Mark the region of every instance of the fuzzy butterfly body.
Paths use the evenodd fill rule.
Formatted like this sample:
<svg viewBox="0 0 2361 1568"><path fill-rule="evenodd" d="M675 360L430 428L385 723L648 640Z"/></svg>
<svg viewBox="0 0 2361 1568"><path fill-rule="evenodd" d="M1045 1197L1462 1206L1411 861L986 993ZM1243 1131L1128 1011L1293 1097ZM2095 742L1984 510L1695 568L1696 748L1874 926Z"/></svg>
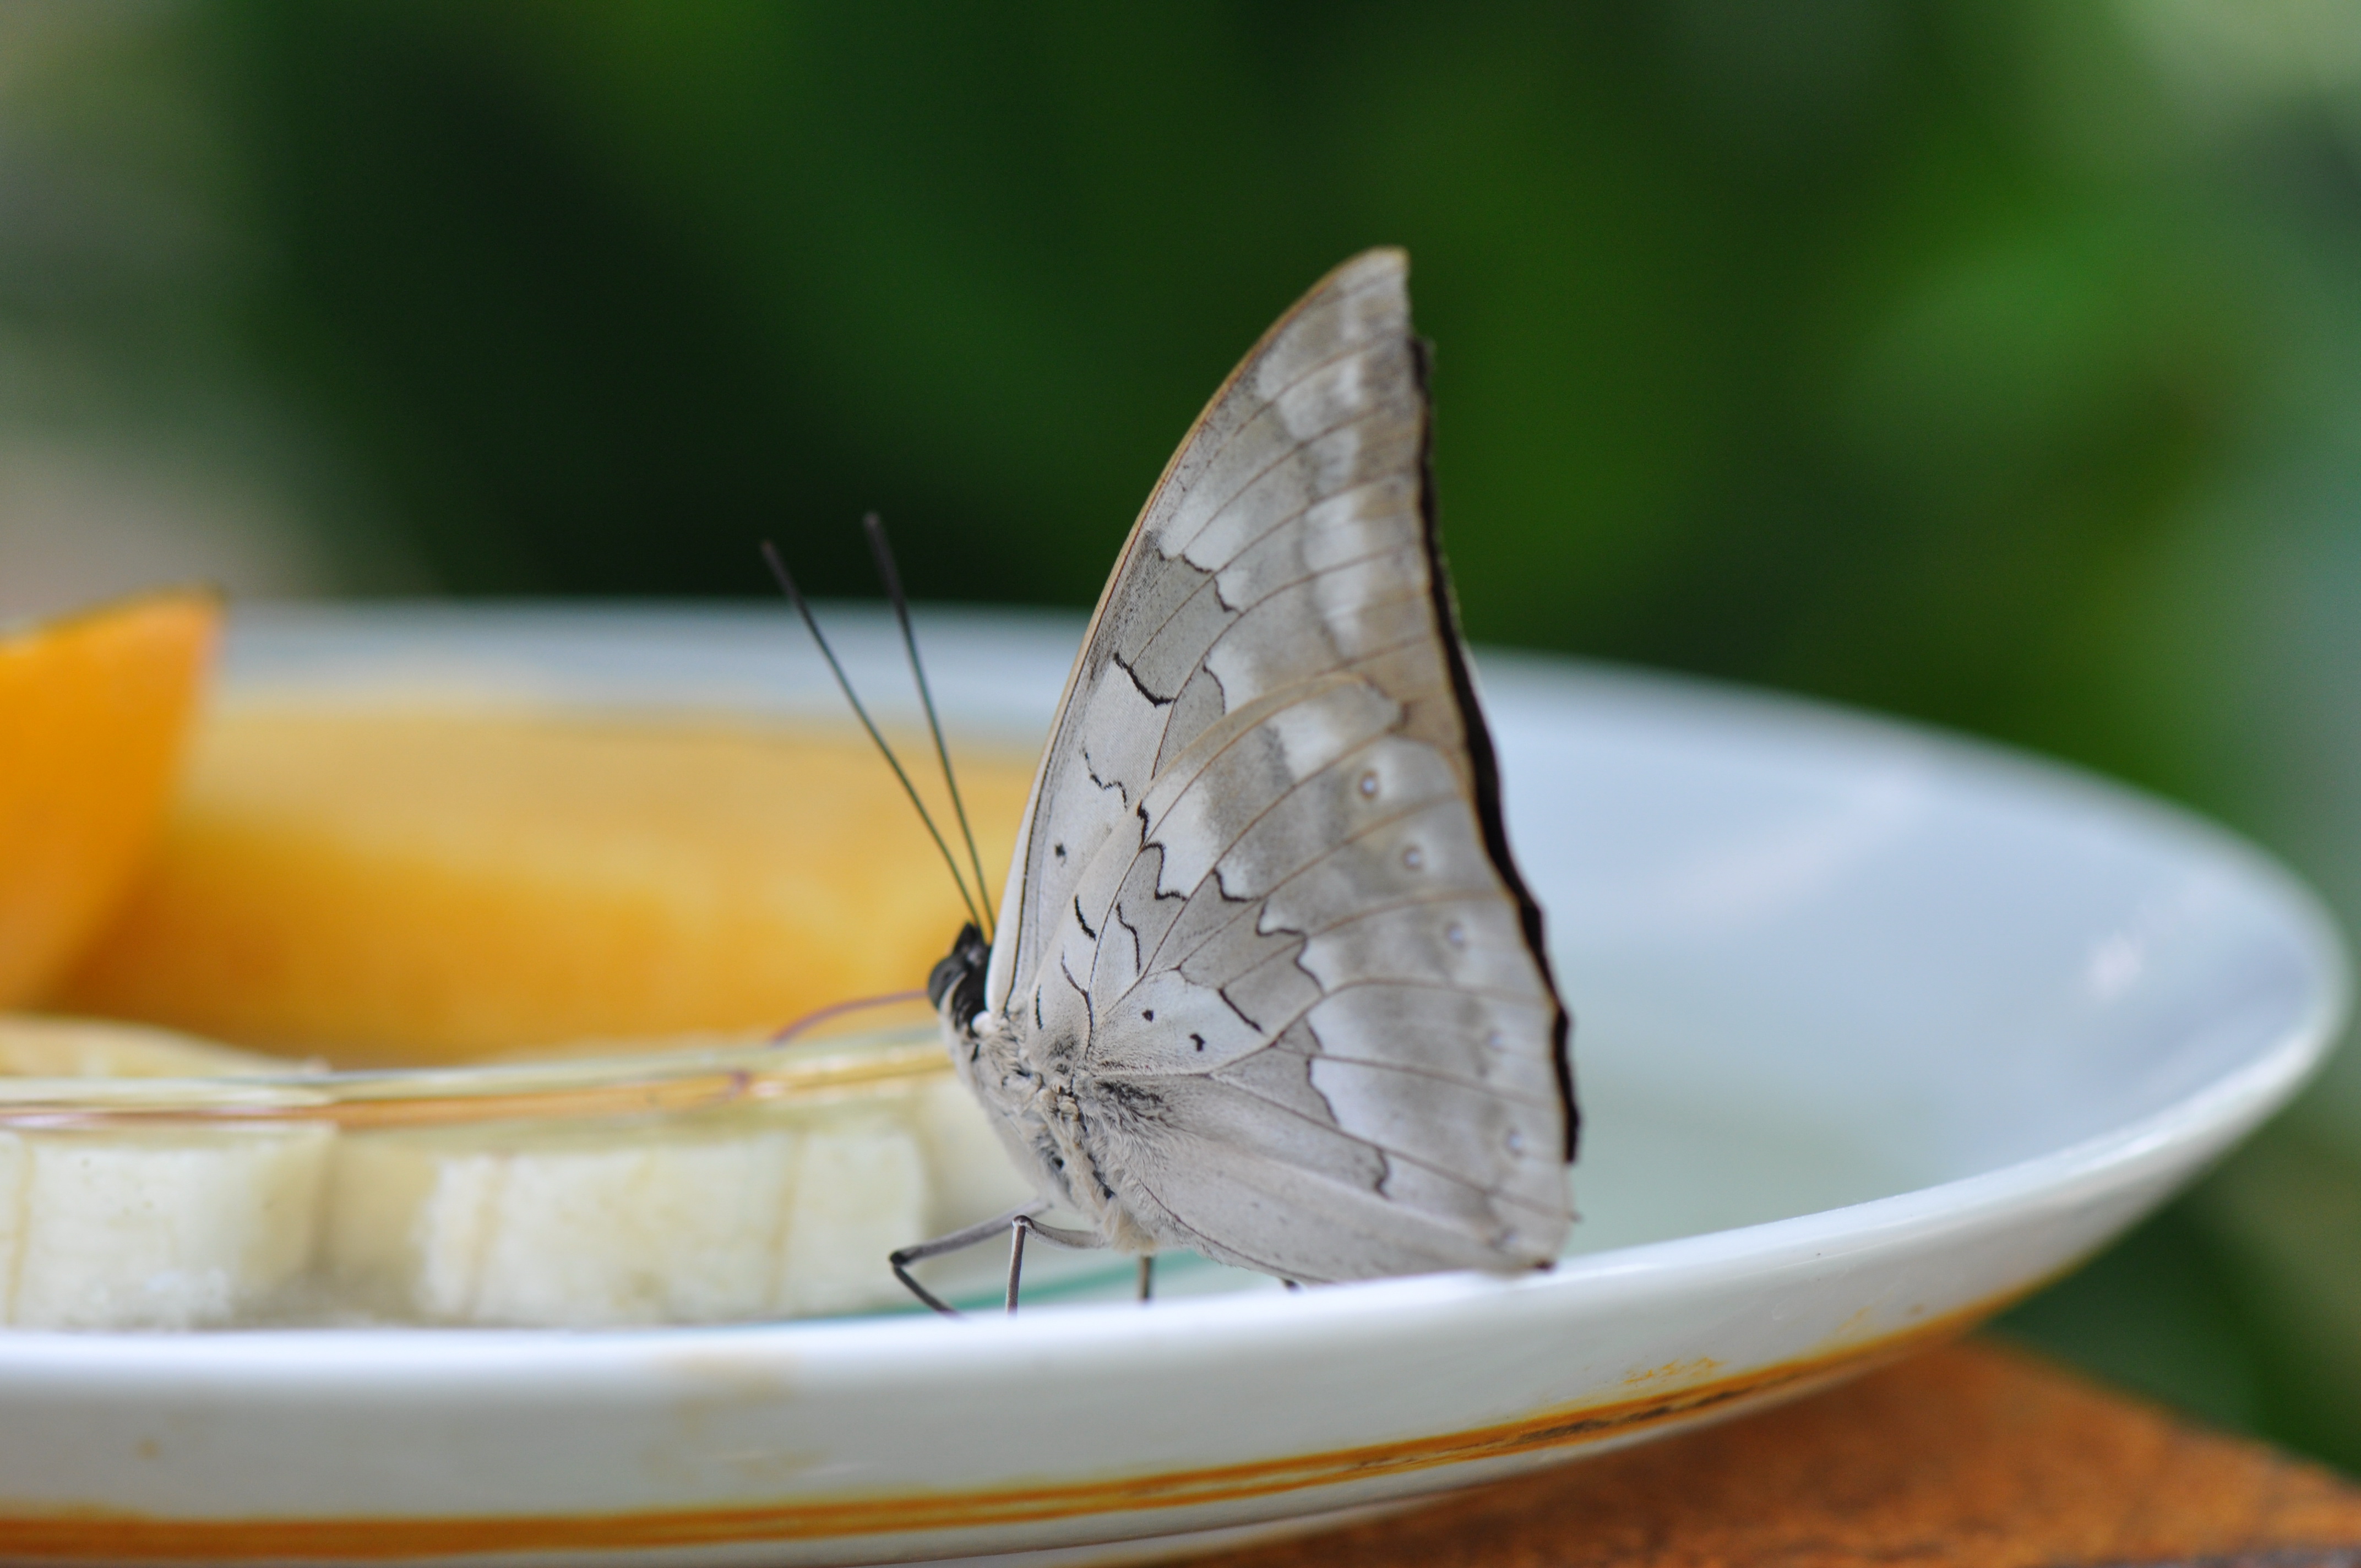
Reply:
<svg viewBox="0 0 2361 1568"><path fill-rule="evenodd" d="M1067 686L1033 790L994 943L968 930L930 986L958 1068L1044 1196L1086 1215L1102 1242L1130 1252L1180 1248L1292 1279L1323 1281L1455 1268L1537 1266L1557 1256L1572 1223L1565 1176L1576 1127L1565 1035L1534 907L1508 854L1489 740L1470 682L1433 528L1423 346L1411 333L1404 255L1378 249L1341 266L1276 324L1218 391L1166 468L1112 574Z"/></svg>

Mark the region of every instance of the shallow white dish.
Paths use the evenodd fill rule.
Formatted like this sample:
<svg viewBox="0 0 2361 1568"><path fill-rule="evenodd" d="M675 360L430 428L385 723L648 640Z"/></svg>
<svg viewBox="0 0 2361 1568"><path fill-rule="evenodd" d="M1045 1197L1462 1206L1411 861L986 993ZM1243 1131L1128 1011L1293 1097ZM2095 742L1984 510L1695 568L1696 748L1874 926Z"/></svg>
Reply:
<svg viewBox="0 0 2361 1568"><path fill-rule="evenodd" d="M2340 940L2310 895L2271 863L2204 824L2062 769L1803 704L1534 658L1482 659L1515 849L1541 903L1569 1003L1587 1123L1576 1253L1552 1274L1509 1281L1452 1275L1288 1293L1220 1277L1156 1306L1046 1302L1014 1320L900 1316L768 1326L604 1332L336 1330L175 1335L0 1334L0 1556L22 1560L448 1560L484 1552L536 1562L873 1562L1139 1542L1371 1506L1601 1450L1812 1387L1976 1321L2102 1245L2283 1102L2318 1061L2347 1003ZM571 701L835 713L824 672L779 614L380 609L242 615L228 662L233 686L487 690ZM1027 740L1044 729L1080 630L1070 619L939 614L922 622L940 703L967 734ZM881 621L840 614L853 674L889 710L906 685Z"/></svg>

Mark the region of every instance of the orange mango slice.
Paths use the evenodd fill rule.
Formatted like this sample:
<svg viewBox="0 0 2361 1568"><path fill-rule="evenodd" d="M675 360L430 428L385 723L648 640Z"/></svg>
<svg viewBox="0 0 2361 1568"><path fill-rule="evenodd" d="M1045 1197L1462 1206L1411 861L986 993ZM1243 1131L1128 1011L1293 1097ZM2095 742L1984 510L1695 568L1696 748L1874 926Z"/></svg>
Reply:
<svg viewBox="0 0 2361 1568"><path fill-rule="evenodd" d="M0 1009L38 995L71 959L124 894L160 823L216 640L220 606L208 593L177 591L129 600L0 638Z"/></svg>
<svg viewBox="0 0 2361 1568"><path fill-rule="evenodd" d="M920 987L965 917L947 871L884 765L859 735L755 723L419 707L352 710L258 700L221 710L204 727L157 856L117 921L53 1001L74 1011L143 1020L225 1040L352 1065L450 1062L556 1042L774 1029L830 1003ZM1029 757L961 758L961 786L994 884L1007 865L1032 767Z"/></svg>

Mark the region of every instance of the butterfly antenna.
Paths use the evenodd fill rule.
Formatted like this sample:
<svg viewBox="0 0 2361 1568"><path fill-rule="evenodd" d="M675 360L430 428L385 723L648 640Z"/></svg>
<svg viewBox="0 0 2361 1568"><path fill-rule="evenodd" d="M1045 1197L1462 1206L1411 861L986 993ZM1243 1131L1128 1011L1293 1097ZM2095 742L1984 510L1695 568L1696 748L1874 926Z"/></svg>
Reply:
<svg viewBox="0 0 2361 1568"><path fill-rule="evenodd" d="M829 665L843 695L899 782L943 857L971 917L981 929L985 922L952 853L909 777L861 701L773 542L765 540L760 548L777 583L801 618Z"/></svg>
<svg viewBox="0 0 2361 1568"><path fill-rule="evenodd" d="M973 872L978 896L988 912L991 907L988 885L949 754L946 742L924 672L905 594L881 516L873 510L865 516L863 524L875 562L898 623L954 811ZM983 927L987 942L993 938L993 928L988 922Z"/></svg>

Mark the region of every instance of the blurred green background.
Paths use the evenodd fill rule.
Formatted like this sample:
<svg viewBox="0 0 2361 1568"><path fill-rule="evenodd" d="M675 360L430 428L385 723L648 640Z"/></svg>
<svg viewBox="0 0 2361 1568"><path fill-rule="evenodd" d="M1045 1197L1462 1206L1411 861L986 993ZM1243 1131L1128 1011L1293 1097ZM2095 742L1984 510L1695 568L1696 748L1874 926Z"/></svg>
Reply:
<svg viewBox="0 0 2361 1568"><path fill-rule="evenodd" d="M2361 11L2312 0L2151 0L2103 5L1675 0L1646 5L455 4L15 4L0 10L0 614L41 610L156 577L209 576L247 593L755 595L765 587L748 541L776 533L821 592L870 593L855 519L884 510L919 597L1085 605L1171 444L1235 356L1298 291L1348 252L1381 241L1412 249L1422 328L1438 342L1438 482L1471 635L1818 693L2045 749L2192 803L2275 847L2361 922ZM2361 1469L2361 1070L2347 1057L2295 1112L2104 1259L2010 1315L2008 1330L2197 1412Z"/></svg>

